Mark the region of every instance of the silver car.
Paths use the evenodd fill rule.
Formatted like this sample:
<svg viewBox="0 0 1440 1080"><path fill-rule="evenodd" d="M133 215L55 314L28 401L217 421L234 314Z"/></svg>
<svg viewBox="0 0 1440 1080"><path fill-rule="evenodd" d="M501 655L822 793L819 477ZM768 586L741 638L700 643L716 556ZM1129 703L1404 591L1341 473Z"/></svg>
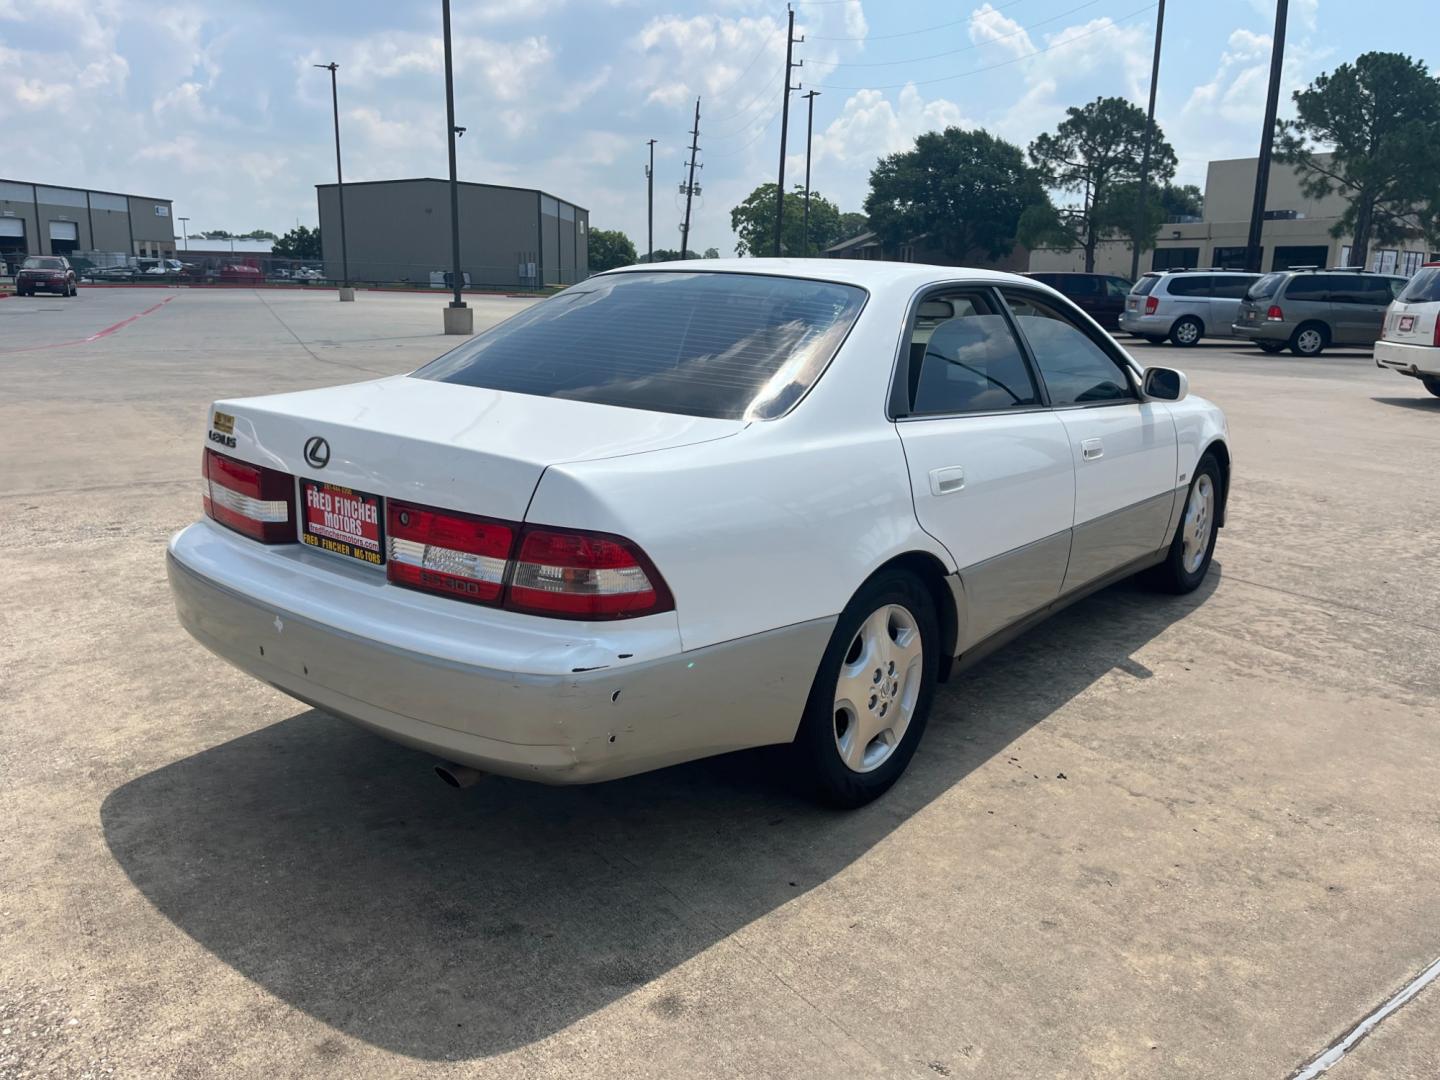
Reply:
<svg viewBox="0 0 1440 1080"><path fill-rule="evenodd" d="M1260 274L1222 270L1172 270L1146 273L1137 281L1127 298L1119 325L1122 330L1157 344L1167 339L1177 346L1188 347L1197 344L1202 337L1230 337L1241 301L1250 287L1259 279Z"/></svg>

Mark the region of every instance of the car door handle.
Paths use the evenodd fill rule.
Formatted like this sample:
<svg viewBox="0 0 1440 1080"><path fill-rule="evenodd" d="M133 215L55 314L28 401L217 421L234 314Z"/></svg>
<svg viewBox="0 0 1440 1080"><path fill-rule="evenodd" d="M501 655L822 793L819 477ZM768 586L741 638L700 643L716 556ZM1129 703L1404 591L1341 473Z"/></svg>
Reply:
<svg viewBox="0 0 1440 1080"><path fill-rule="evenodd" d="M963 489L965 482L965 471L963 466L951 466L931 469L928 475L932 495L939 496Z"/></svg>
<svg viewBox="0 0 1440 1080"><path fill-rule="evenodd" d="M1102 440L1098 438L1089 438L1082 441L1081 447L1082 451L1082 458L1087 461L1101 459L1104 453Z"/></svg>

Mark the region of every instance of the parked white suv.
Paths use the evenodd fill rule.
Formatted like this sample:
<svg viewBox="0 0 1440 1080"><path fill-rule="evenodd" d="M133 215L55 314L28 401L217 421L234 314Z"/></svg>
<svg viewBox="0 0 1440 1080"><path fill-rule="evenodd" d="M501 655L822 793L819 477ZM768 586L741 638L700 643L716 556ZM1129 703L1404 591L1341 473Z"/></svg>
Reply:
<svg viewBox="0 0 1440 1080"><path fill-rule="evenodd" d="M1119 322L1121 329L1156 344L1168 339L1176 346L1193 347L1203 337L1230 337L1240 304L1250 286L1260 278L1260 274L1223 270L1174 270L1144 274L1132 289Z"/></svg>
<svg viewBox="0 0 1440 1080"><path fill-rule="evenodd" d="M1440 264L1428 264L1415 274L1397 298L1387 309L1380 339L1376 342L1374 356L1377 366L1394 370L1419 379L1431 394L1440 396Z"/></svg>

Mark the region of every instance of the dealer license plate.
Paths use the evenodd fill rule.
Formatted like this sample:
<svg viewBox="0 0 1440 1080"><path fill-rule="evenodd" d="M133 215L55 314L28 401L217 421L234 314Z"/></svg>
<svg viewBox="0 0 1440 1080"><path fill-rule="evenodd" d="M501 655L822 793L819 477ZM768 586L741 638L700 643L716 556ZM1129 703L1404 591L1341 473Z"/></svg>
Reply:
<svg viewBox="0 0 1440 1080"><path fill-rule="evenodd" d="M1414 315L1402 315L1399 320L1399 332L1412 332L1416 320Z"/></svg>
<svg viewBox="0 0 1440 1080"><path fill-rule="evenodd" d="M302 523L301 539L306 545L373 565L381 565L385 562L383 519L380 497L331 484L301 479Z"/></svg>

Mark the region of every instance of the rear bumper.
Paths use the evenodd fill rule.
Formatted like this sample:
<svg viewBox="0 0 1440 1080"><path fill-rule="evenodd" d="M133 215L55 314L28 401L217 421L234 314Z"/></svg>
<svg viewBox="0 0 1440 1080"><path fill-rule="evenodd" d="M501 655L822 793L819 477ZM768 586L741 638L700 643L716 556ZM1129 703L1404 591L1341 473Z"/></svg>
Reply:
<svg viewBox="0 0 1440 1080"><path fill-rule="evenodd" d="M1265 321L1252 324L1240 322L1232 323L1230 330L1234 337L1259 341L1288 342L1292 334L1292 328L1286 323Z"/></svg>
<svg viewBox="0 0 1440 1080"><path fill-rule="evenodd" d="M1120 314L1119 325L1123 331L1142 336L1164 336L1169 334L1173 321L1169 316L1145 315L1127 311Z"/></svg>
<svg viewBox="0 0 1440 1080"><path fill-rule="evenodd" d="M21 289L28 291L42 291L62 293L69 291L69 281L57 281L17 278L15 284L17 291Z"/></svg>
<svg viewBox="0 0 1440 1080"><path fill-rule="evenodd" d="M1377 367L1387 368L1414 376L1440 377L1440 347L1400 343L1378 339L1374 347L1374 357Z"/></svg>
<svg viewBox="0 0 1440 1080"><path fill-rule="evenodd" d="M511 662L510 642L497 642L493 664L484 662L484 642L464 641L468 659L455 660L456 650L437 638L435 649L404 648L333 624L334 611L308 612L304 589L261 597L233 586L253 578L253 567L240 567L231 580L201 543L220 530L203 522L175 536L167 556L168 577L180 622L199 643L247 673L308 704L361 725L406 745L489 772L557 784L606 780L717 753L792 740L834 619L816 620L701 649L582 670L565 669L578 653L558 653L554 671L520 672L499 665ZM571 624L571 639L585 636L586 624ZM414 612L397 606L396 620L412 620ZM226 542L259 548L239 538Z"/></svg>

